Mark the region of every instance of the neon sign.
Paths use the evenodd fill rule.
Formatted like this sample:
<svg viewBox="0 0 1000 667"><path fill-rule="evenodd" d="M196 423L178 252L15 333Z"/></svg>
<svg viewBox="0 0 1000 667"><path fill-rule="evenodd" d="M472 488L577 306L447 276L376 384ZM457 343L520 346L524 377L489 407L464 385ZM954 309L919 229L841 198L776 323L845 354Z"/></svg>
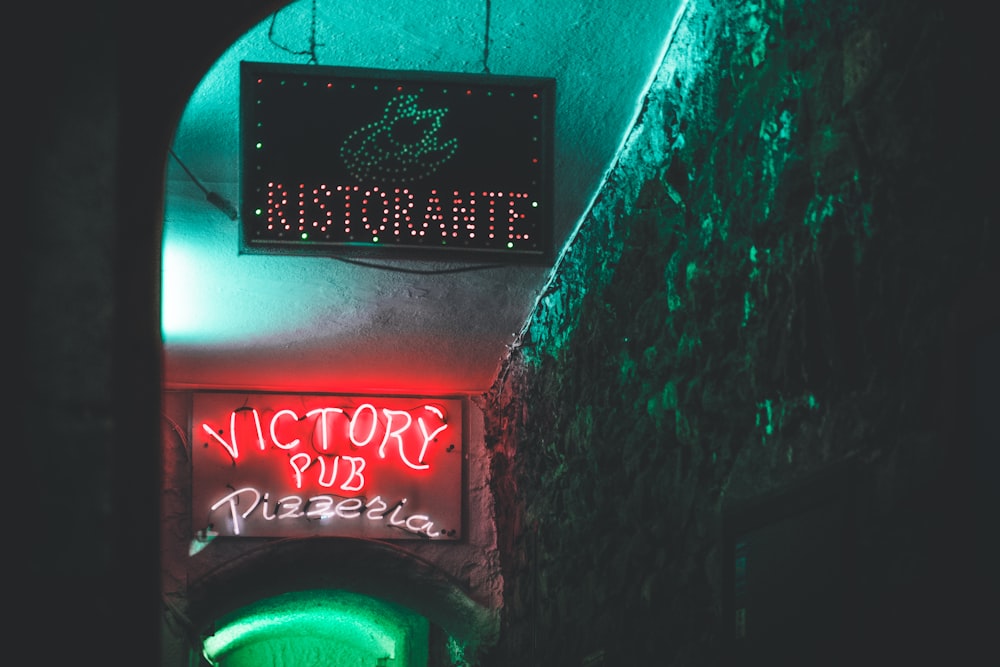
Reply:
<svg viewBox="0 0 1000 667"><path fill-rule="evenodd" d="M464 449L462 399L208 392L194 394L192 410L193 520L196 536L288 537L293 536L347 536L386 539L457 539L461 537L462 476Z"/></svg>
<svg viewBox="0 0 1000 667"><path fill-rule="evenodd" d="M465 259L546 264L552 263L552 193L555 79L547 78L395 71L253 62L242 62L241 67L240 183L241 251L247 253L331 254L348 252L440 260L442 253Z"/></svg>

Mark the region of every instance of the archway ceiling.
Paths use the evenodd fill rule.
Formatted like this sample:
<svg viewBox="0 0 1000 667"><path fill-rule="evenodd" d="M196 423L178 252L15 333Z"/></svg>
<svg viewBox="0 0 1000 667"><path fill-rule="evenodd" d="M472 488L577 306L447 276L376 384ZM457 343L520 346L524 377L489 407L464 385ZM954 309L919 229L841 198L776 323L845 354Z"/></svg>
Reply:
<svg viewBox="0 0 1000 667"><path fill-rule="evenodd" d="M296 391L427 393L480 393L490 388L502 362L550 279L552 267L517 265L453 272L470 262L377 260L378 269L328 258L238 254L238 224L206 201L206 188L230 202L238 202L239 62L243 60L285 63L326 65L397 70L550 77L557 79L554 160L554 233L557 255L582 222L639 111L650 82L661 61L682 0L584 0L572 3L531 0L452 0L429 2L374 0L358 3L324 0L298 0L254 27L224 52L195 89L178 126L167 165L164 231L163 285L164 371L167 388L226 388Z"/></svg>

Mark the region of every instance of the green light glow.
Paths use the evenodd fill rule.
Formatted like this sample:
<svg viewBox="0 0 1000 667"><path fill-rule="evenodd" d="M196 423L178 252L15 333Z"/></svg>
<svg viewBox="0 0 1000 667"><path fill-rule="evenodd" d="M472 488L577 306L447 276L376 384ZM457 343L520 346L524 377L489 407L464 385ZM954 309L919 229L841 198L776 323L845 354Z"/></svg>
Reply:
<svg viewBox="0 0 1000 667"><path fill-rule="evenodd" d="M767 436L773 435L774 431L773 414L773 405L771 399L767 399L757 404L757 412L755 424L758 429L763 428L764 434L762 437L762 443L766 445ZM762 419L762 416L766 417L766 421Z"/></svg>
<svg viewBox="0 0 1000 667"><path fill-rule="evenodd" d="M754 310L753 299L750 293L746 292L744 295L744 312L743 319L740 326L746 326Z"/></svg>
<svg viewBox="0 0 1000 667"><path fill-rule="evenodd" d="M229 248L237 246L236 229L223 219L216 224L206 223L199 236L183 233L166 224L164 229L161 273L161 333L167 345L191 345L208 346L246 336L247 331L254 331L260 340L266 340L287 326L299 326L315 316L308 308L280 308L266 298L266 292L250 281L233 281L232 275L246 275L248 262L266 261L242 257L234 253L219 254L212 248ZM309 261L287 262L290 273L309 271Z"/></svg>
<svg viewBox="0 0 1000 667"><path fill-rule="evenodd" d="M426 667L429 625L426 619L388 603L344 591L308 591L281 595L259 601L217 620L215 632L203 640L203 654L210 663L218 667L249 667L263 664L302 665L367 665L391 664L395 667Z"/></svg>
<svg viewBox="0 0 1000 667"><path fill-rule="evenodd" d="M382 118L359 128L347 138L341 148L341 156L348 170L357 178L363 181L373 178L383 178L395 183L416 181L431 175L454 155L458 147L457 138L444 139L439 135L448 109L421 108L418 104L418 95L409 94L395 96L386 105Z"/></svg>

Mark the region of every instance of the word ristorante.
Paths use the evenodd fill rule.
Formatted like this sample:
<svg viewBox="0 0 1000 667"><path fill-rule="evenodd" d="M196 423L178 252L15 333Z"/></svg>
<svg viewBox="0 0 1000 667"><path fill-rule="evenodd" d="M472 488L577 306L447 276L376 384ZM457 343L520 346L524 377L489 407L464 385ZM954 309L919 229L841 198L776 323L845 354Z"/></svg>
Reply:
<svg viewBox="0 0 1000 667"><path fill-rule="evenodd" d="M446 535L426 513L407 513L408 498L382 480L370 478L375 460L388 475L421 488L433 482L434 449L449 427L448 416L440 406L427 403L408 409L378 408L370 402L351 407L320 407L299 412L290 408L262 410L247 406L231 410L225 423L228 429L204 419L200 430L209 437L204 447L222 448L229 463L224 466L216 454L217 475L242 470L242 482L230 482L222 476L210 483L224 488L218 492L210 492L209 523L231 535L252 534L261 523L295 520L318 522L318 527L349 523L362 532L367 524L433 538ZM386 494L400 498L392 504L382 497ZM371 495L370 487L381 490L381 494ZM289 490L273 493L275 486Z"/></svg>

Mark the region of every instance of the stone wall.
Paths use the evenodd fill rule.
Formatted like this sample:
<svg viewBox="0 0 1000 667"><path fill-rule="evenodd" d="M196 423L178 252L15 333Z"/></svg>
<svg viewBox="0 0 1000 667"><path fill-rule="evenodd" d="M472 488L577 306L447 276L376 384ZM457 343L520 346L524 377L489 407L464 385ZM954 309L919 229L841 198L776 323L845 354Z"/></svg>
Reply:
<svg viewBox="0 0 1000 667"><path fill-rule="evenodd" d="M720 665L730 647L725 605L724 515L731 509L849 463L855 558L851 635L839 647L854 664L891 658L893 664L919 664L936 650L954 659L977 640L979 614L970 591L985 591L974 557L988 510L976 493L970 402L971 344L996 322L996 305L977 291L997 265L996 218L988 200L987 158L996 145L987 109L977 98L986 67L983 18L935 3L690 0L633 135L484 403L506 588L501 645L488 660L494 665Z"/></svg>

